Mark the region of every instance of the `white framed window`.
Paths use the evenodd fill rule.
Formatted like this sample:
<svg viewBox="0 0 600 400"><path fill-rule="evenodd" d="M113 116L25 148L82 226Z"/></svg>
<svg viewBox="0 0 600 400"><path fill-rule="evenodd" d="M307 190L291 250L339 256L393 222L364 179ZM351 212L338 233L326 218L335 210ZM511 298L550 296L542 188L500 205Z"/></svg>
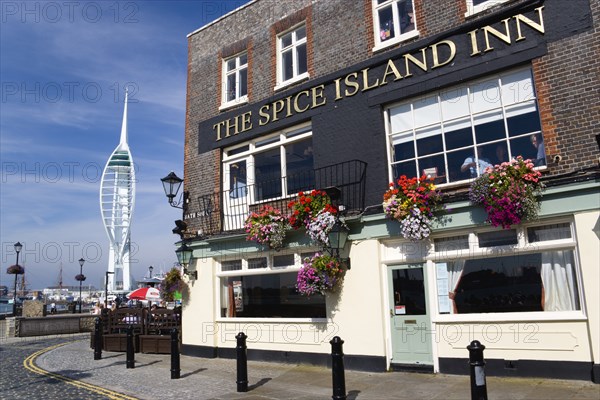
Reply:
<svg viewBox="0 0 600 400"><path fill-rule="evenodd" d="M280 131L276 133L258 138L240 145L225 149L223 153L223 164L224 178L223 185L225 195L237 203L247 205L269 200L284 198L294 195L300 191L314 189L314 165L311 127L309 123ZM245 196L250 196L246 201L241 201Z"/></svg>
<svg viewBox="0 0 600 400"><path fill-rule="evenodd" d="M486 167L507 161L519 155L534 160L534 164L539 167L547 165L541 130L541 123L531 70L526 68L486 77L468 84L449 88L389 107L386 111L386 127L388 134L389 179L395 180L402 175L413 177L425 175L434 178L437 184L447 184L466 181L482 174Z"/></svg>
<svg viewBox="0 0 600 400"><path fill-rule="evenodd" d="M300 294L296 289L297 274L305 258L313 256L315 252L265 254L253 254L243 258L226 259L220 261L217 276L219 291L219 301L220 317L225 319L236 318L264 318L305 319L326 318L326 301L325 296L318 294L308 297Z"/></svg>
<svg viewBox="0 0 600 400"><path fill-rule="evenodd" d="M474 15L491 8L511 0L465 0L467 8L465 15L467 17Z"/></svg>
<svg viewBox="0 0 600 400"><path fill-rule="evenodd" d="M413 0L372 0L374 25L375 46L374 51L391 46L405 40L418 36Z"/></svg>
<svg viewBox="0 0 600 400"><path fill-rule="evenodd" d="M308 67L307 38L306 25L302 24L277 36L277 81L276 90L309 77L308 76Z"/></svg>
<svg viewBox="0 0 600 400"><path fill-rule="evenodd" d="M434 239L433 262L435 266L438 303L438 313L443 314L523 313L530 312L544 313L582 311L575 238L570 220L525 226L505 231L483 231L461 236Z"/></svg>
<svg viewBox="0 0 600 400"><path fill-rule="evenodd" d="M246 52L234 56L223 60L223 83L222 88L223 88L221 109L229 107L238 104L248 102L248 56Z"/></svg>

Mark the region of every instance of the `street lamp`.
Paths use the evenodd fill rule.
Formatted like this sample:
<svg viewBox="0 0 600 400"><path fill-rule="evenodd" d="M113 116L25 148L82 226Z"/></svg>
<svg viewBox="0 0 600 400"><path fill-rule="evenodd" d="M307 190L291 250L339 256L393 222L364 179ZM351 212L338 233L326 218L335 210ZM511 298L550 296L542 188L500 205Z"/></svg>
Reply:
<svg viewBox="0 0 600 400"><path fill-rule="evenodd" d="M82 269L85 262L84 258L80 258L79 261L80 269L80 273L77 277L77 280L79 280L79 312L81 315L82 311L82 283L86 278L82 273Z"/></svg>
<svg viewBox="0 0 600 400"><path fill-rule="evenodd" d="M153 275L153 266L149 266L148 271L149 269L149 278L152 279Z"/></svg>
<svg viewBox="0 0 600 400"><path fill-rule="evenodd" d="M167 176L161 179L165 193L168 199L169 204L173 207L183 209L180 205L184 202L174 200L178 193L182 183L183 183L183 179L179 178L172 170Z"/></svg>
<svg viewBox="0 0 600 400"><path fill-rule="evenodd" d="M197 279L197 271L189 271L187 268L191 259L193 252L193 250L184 243L175 251L177 256L178 262L183 266L183 270L184 274L188 275L190 278Z"/></svg>
<svg viewBox="0 0 600 400"><path fill-rule="evenodd" d="M20 274L24 273L24 271L21 271L21 268L18 263L19 259L19 254L23 247L21 243L19 242L18 242L14 244L14 248L16 253L16 262L14 274L15 276L14 284L13 301L13 316L17 317L16 316L16 298L17 290L16 292L17 282L17 276Z"/></svg>
<svg viewBox="0 0 600 400"><path fill-rule="evenodd" d="M106 309L108 306L108 302L107 298L108 294L108 275L110 274L114 274L114 272L108 271L106 271L105 288L105 298L104 305Z"/></svg>

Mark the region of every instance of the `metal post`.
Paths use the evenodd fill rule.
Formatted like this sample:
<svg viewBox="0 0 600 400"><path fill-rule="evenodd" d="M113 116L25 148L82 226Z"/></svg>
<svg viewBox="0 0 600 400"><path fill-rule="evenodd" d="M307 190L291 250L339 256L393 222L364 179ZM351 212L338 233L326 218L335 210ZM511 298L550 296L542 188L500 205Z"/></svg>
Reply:
<svg viewBox="0 0 600 400"><path fill-rule="evenodd" d="M171 330L171 379L180 379L180 363L179 340L179 336L177 327Z"/></svg>
<svg viewBox="0 0 600 400"><path fill-rule="evenodd" d="M332 348L332 377L333 393L332 400L346 400L347 396L346 394L344 365L343 358L344 356L342 348L344 341L340 337L336 336L330 341Z"/></svg>
<svg viewBox="0 0 600 400"><path fill-rule="evenodd" d="M135 368L134 351L133 330L133 326L129 326L127 330L127 342L126 340L127 346L126 351L127 355L126 362L126 369Z"/></svg>
<svg viewBox="0 0 600 400"><path fill-rule="evenodd" d="M237 352L237 392L247 392L248 390L247 358L247 350L246 341L247 335L240 331L236 337L237 341L236 354Z"/></svg>
<svg viewBox="0 0 600 400"><path fill-rule="evenodd" d="M484 367L485 365L483 354L485 346L475 339L467 348L469 351L470 377L471 387L471 400L488 400Z"/></svg>
<svg viewBox="0 0 600 400"><path fill-rule="evenodd" d="M102 359L102 321L100 317L95 318L94 337L94 360L98 360Z"/></svg>

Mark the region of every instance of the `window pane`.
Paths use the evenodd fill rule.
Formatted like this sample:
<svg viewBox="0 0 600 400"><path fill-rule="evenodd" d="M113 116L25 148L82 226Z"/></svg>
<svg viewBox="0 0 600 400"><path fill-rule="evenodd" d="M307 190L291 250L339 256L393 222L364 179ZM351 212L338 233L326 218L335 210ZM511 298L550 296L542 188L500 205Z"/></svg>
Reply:
<svg viewBox="0 0 600 400"><path fill-rule="evenodd" d="M241 270L242 268L242 260L232 260L230 261L223 261L221 264L221 270L224 271L230 271Z"/></svg>
<svg viewBox="0 0 600 400"><path fill-rule="evenodd" d="M301 44L296 48L297 54L298 68L297 75L299 75L307 72L307 59L306 44Z"/></svg>
<svg viewBox="0 0 600 400"><path fill-rule="evenodd" d="M427 313L424 287L424 280L422 268L411 268L409 269L396 269L392 271L392 275L395 305L404 305L406 308L406 315L424 315Z"/></svg>
<svg viewBox="0 0 600 400"><path fill-rule="evenodd" d="M437 95L417 100L413 105L414 109L414 123L415 127L420 127L428 125L435 124L440 122L440 116L439 105Z"/></svg>
<svg viewBox="0 0 600 400"><path fill-rule="evenodd" d="M286 154L286 172L287 194L293 194L303 190L309 190L314 188L314 166L313 157L312 138L293 143L285 146Z"/></svg>
<svg viewBox="0 0 600 400"><path fill-rule="evenodd" d="M394 33L393 16L392 7L390 6L379 10L378 12L379 18L379 23L380 27L379 32L381 43L394 37Z"/></svg>
<svg viewBox="0 0 600 400"><path fill-rule="evenodd" d="M437 156L421 158L418 162L419 166L419 175L428 175L434 178L436 177L445 178L446 174L443 155L435 155Z"/></svg>
<svg viewBox="0 0 600 400"><path fill-rule="evenodd" d="M446 145L446 149L450 150L473 145L473 139L472 130L471 126L470 119L464 119L445 124L444 129L445 133L444 134Z"/></svg>
<svg viewBox="0 0 600 400"><path fill-rule="evenodd" d="M505 106L525 101L534 99L534 94L531 73L530 69L526 69L521 71L511 73L501 78L502 82L502 99Z"/></svg>
<svg viewBox="0 0 600 400"><path fill-rule="evenodd" d="M294 75L293 74L293 63L292 50L288 50L282 54L282 77L284 81L291 79Z"/></svg>
<svg viewBox="0 0 600 400"><path fill-rule="evenodd" d="M399 161L416 157L415 156L414 145L412 132L406 132L400 135L396 135L393 139L393 153L394 161Z"/></svg>
<svg viewBox="0 0 600 400"><path fill-rule="evenodd" d="M255 164L255 169L256 191L255 196L256 200L262 200L281 196L281 158L279 148L275 148L264 152L258 153L254 156Z"/></svg>
<svg viewBox="0 0 600 400"><path fill-rule="evenodd" d="M398 179L401 175L405 175L410 178L417 176L416 169L416 161L409 161L393 165L394 180Z"/></svg>
<svg viewBox="0 0 600 400"><path fill-rule="evenodd" d="M412 0L401 0L397 3L398 7L398 14L399 16L401 29L400 30L401 33L405 33L411 31L415 29L414 18L414 13L413 9Z"/></svg>
<svg viewBox="0 0 600 400"><path fill-rule="evenodd" d="M531 243L543 241L564 239L568 239L572 237L569 223L563 223L561 224L557 224L540 226L536 227L531 227L527 229L528 241Z"/></svg>
<svg viewBox="0 0 600 400"><path fill-rule="evenodd" d="M298 41L306 37L306 28L303 26L302 26L295 31L296 35L296 40Z"/></svg>
<svg viewBox="0 0 600 400"><path fill-rule="evenodd" d="M246 197L247 191L247 177L246 160L241 161L229 164L229 197L233 199L234 198L241 198Z"/></svg>
<svg viewBox="0 0 600 400"><path fill-rule="evenodd" d="M534 103L530 103L525 105L521 105L520 107L507 110L507 123L509 132L509 136L513 137L519 135L536 132L540 132L541 128L539 114Z"/></svg>
<svg viewBox="0 0 600 400"><path fill-rule="evenodd" d="M236 96L236 79L235 74L232 74L227 76L227 101L235 100Z"/></svg>
<svg viewBox="0 0 600 400"><path fill-rule="evenodd" d="M473 155L473 148L468 148L466 149L447 153L448 166L449 172L449 182L454 182L472 178L472 177L476 176L477 172L474 168L472 172L469 167L462 168L465 162L471 162Z"/></svg>
<svg viewBox="0 0 600 400"><path fill-rule="evenodd" d="M257 275L226 278L222 278L222 302L221 317L256 317L279 318L324 318L326 313L324 296L316 294L309 297L300 295L295 288L297 273L292 273Z"/></svg>
<svg viewBox="0 0 600 400"><path fill-rule="evenodd" d="M239 57L239 62L240 66L242 66L246 64L247 64L247 54L244 54Z"/></svg>
<svg viewBox="0 0 600 400"><path fill-rule="evenodd" d="M281 45L282 49L287 47L291 45L292 43L292 32L289 32L281 37Z"/></svg>
<svg viewBox="0 0 600 400"><path fill-rule="evenodd" d="M391 131L396 132L409 130L413 128L413 123L411 109L411 104L404 104L390 109L390 117Z"/></svg>
<svg viewBox="0 0 600 400"><path fill-rule="evenodd" d="M525 159L530 159L534 160L536 158L537 150L533 145L530 136L522 137L510 140L510 144L511 156L514 157L521 155Z"/></svg>
<svg viewBox="0 0 600 400"><path fill-rule="evenodd" d="M471 108L472 112L475 113L494 109L500 107L500 93L497 79L494 79L475 84L471 88L471 97L472 101Z"/></svg>
<svg viewBox="0 0 600 400"><path fill-rule="evenodd" d="M236 65L236 59L235 58L228 60L226 63L226 69L227 71L231 71L235 69Z"/></svg>
<svg viewBox="0 0 600 400"><path fill-rule="evenodd" d="M440 127L435 127L433 128L424 129L416 131L417 145L417 152L419 156L435 153L442 152L443 148L442 136L440 134Z"/></svg>
<svg viewBox="0 0 600 400"><path fill-rule="evenodd" d="M460 236L456 236L444 238L438 238L434 239L434 248L436 253L441 253L451 251L461 250L465 250L469 249L468 235L462 235Z"/></svg>
<svg viewBox="0 0 600 400"><path fill-rule="evenodd" d="M465 86L461 88L453 88L440 94L442 113L445 121L466 116L469 115L469 108L467 90Z"/></svg>
<svg viewBox="0 0 600 400"><path fill-rule="evenodd" d="M248 259L248 269L254 269L267 268L267 258L265 257L262 257L258 258L254 258Z"/></svg>
<svg viewBox="0 0 600 400"><path fill-rule="evenodd" d="M490 247L510 245L515 245L518 243L516 229L511 229L509 230L505 230L489 232L483 232L478 234L479 243L479 247Z"/></svg>
<svg viewBox="0 0 600 400"><path fill-rule="evenodd" d="M287 267L294 266L295 264L294 258L294 254L289 254L285 255L277 255L273 257L273 262L274 267Z"/></svg>
<svg viewBox="0 0 600 400"><path fill-rule="evenodd" d="M244 69L240 71L240 96L244 96L247 95L247 69Z"/></svg>
<svg viewBox="0 0 600 400"><path fill-rule="evenodd" d="M493 145L494 150L493 155L492 159L491 157L492 164L497 165L495 164L500 164L503 162L508 162L510 158L509 155L506 143L505 142L501 142Z"/></svg>
<svg viewBox="0 0 600 400"><path fill-rule="evenodd" d="M476 139L477 143L483 143L495 140L506 138L504 123L501 112L495 112L490 114L480 115L474 118L475 130Z"/></svg>

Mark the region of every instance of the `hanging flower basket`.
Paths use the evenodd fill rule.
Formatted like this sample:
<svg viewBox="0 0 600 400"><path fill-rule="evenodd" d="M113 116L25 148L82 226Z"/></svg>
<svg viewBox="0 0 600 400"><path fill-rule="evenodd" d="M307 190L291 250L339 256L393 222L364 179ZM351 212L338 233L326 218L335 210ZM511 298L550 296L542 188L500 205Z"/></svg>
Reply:
<svg viewBox="0 0 600 400"><path fill-rule="evenodd" d="M431 180L424 176L420 178L407 178L404 174L394 183L390 183L390 189L384 193L383 208L386 215L390 218L395 219L401 223L401 232L404 238L412 240L421 240L427 238L431 233L431 225L436 213L441 212L444 208L442 202L442 196Z"/></svg>
<svg viewBox="0 0 600 400"><path fill-rule="evenodd" d="M6 274L13 274L17 275L24 274L25 272L25 268L19 265L13 265L9 267L8 267L6 272L8 273Z"/></svg>
<svg viewBox="0 0 600 400"><path fill-rule="evenodd" d="M286 233L290 228L287 218L283 215L281 211L270 206L263 206L258 213L254 212L249 215L245 223L245 230L247 234L247 240L267 245L273 249L279 249L283 247Z"/></svg>
<svg viewBox="0 0 600 400"><path fill-rule="evenodd" d="M516 159L486 168L483 175L476 179L471 185L469 196L470 200L473 204L483 206L487 213L487 222L496 227L500 226L506 229L523 221L536 219L539 209L537 197L541 196L544 186L540 180L541 172L534 170L534 163L530 159L524 160L520 155Z"/></svg>
<svg viewBox="0 0 600 400"><path fill-rule="evenodd" d="M177 268L172 268L165 276L160 285L160 294L162 299L166 302L174 302L177 298L181 299L182 295L188 288L187 284L182 278L180 270Z"/></svg>
<svg viewBox="0 0 600 400"><path fill-rule="evenodd" d="M298 229L304 227L308 229L311 219L317 217L318 213L324 210L332 214L337 214L337 209L332 206L330 197L323 191L317 190L313 190L310 192L299 192L298 199L288 203L288 208L292 211L289 220L290 224L294 229Z"/></svg>
<svg viewBox="0 0 600 400"><path fill-rule="evenodd" d="M334 292L340 285L343 279L345 271L342 267L340 260L334 257L328 255L316 253L311 259L307 257L304 261L303 267L298 272L296 288L300 294L308 296L315 294L320 294L324 295L329 292Z"/></svg>
<svg viewBox="0 0 600 400"><path fill-rule="evenodd" d="M336 221L336 217L335 213L327 209L323 209L314 216L309 219L306 228L308 236L310 237L312 241L324 247L329 247L329 240L328 235Z"/></svg>
<svg viewBox="0 0 600 400"><path fill-rule="evenodd" d="M82 274L77 274L75 277L76 280L81 282L86 280L86 276Z"/></svg>

